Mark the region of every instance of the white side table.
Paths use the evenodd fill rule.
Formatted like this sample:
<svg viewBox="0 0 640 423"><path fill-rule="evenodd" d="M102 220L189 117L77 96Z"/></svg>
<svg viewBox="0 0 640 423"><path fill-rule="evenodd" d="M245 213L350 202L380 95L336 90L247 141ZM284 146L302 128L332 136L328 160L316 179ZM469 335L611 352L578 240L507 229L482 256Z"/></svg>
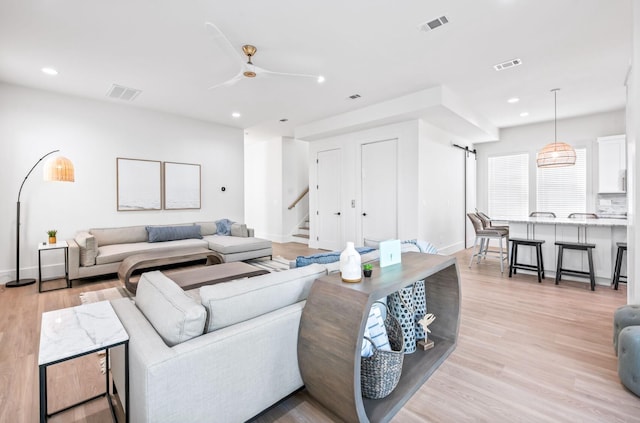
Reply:
<svg viewBox="0 0 640 423"><path fill-rule="evenodd" d="M129 368L128 347L129 337L108 300L42 313L39 354L40 419L41 423L47 422L47 418L74 407L101 397L106 396L108 400L113 419L116 420L114 408L109 391L109 349L124 344L125 352L125 395L126 405L125 409L126 421L129 422ZM102 350L106 351L105 363L106 367L106 392L52 413L47 412L47 366L59 363Z"/></svg>
<svg viewBox="0 0 640 423"><path fill-rule="evenodd" d="M53 280L58 278L54 278L45 280L42 279L42 274L41 255L43 251L49 251L59 249L64 249L65 274L66 286L59 288L51 289L44 292L67 288L71 288L69 277L68 252L68 243L65 241L60 241L54 244L42 243L38 244L38 270L39 274L38 283L38 287L39 293L43 292L42 289L42 282Z"/></svg>

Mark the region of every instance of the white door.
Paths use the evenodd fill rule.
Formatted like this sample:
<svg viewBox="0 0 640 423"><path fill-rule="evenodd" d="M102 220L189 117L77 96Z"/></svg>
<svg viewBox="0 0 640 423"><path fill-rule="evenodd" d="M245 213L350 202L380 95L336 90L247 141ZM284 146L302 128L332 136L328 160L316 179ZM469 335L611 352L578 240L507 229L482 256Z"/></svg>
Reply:
<svg viewBox="0 0 640 423"><path fill-rule="evenodd" d="M361 148L362 208L361 213L363 238L381 241L389 239L397 239L397 139L363 144Z"/></svg>
<svg viewBox="0 0 640 423"><path fill-rule="evenodd" d="M321 151L317 153L317 208L316 215L317 229L316 234L317 248L331 250L338 250L342 245L340 234L342 214L340 196L341 198L341 150L335 149L333 150Z"/></svg>

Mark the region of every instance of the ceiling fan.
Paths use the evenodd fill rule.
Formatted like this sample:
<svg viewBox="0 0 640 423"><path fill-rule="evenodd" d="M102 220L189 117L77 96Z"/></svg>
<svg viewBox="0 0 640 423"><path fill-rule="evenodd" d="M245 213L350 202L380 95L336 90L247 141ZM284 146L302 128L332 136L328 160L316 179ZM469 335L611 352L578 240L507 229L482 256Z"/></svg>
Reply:
<svg viewBox="0 0 640 423"><path fill-rule="evenodd" d="M227 81L212 86L207 89L214 89L223 86L230 86L245 78L254 78L257 76L273 76L296 77L313 78L319 83L324 82L325 77L318 75L278 72L268 70L257 66L252 63L252 58L257 51L256 47L248 44L242 46L242 51L247 60L246 64L243 56L238 54L236 50L226 36L220 30L217 26L207 21L205 25L209 31L213 34L215 38L221 39L223 45L227 52L238 60L240 65L240 72Z"/></svg>

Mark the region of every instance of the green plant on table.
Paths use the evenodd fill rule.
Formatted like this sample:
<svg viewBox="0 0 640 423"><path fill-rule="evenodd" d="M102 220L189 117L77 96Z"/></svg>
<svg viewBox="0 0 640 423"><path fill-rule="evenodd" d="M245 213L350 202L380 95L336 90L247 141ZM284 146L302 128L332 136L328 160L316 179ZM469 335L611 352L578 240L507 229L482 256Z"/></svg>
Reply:
<svg viewBox="0 0 640 423"><path fill-rule="evenodd" d="M51 237L56 237L57 233L57 230L50 230L48 231L47 232L48 236Z"/></svg>
<svg viewBox="0 0 640 423"><path fill-rule="evenodd" d="M363 270L369 271L367 270L372 270L373 267L371 263L367 263L363 265Z"/></svg>

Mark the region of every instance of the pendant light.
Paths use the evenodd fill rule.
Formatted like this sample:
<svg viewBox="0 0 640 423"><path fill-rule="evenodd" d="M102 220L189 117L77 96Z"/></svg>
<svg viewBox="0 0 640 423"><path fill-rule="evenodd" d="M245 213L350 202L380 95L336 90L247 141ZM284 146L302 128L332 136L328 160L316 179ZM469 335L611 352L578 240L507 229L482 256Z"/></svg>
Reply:
<svg viewBox="0 0 640 423"><path fill-rule="evenodd" d="M563 167L575 165L576 159L576 152L569 144L557 141L557 94L558 88L550 90L554 93L554 142L546 145L537 155L537 167L542 168L546 168Z"/></svg>

